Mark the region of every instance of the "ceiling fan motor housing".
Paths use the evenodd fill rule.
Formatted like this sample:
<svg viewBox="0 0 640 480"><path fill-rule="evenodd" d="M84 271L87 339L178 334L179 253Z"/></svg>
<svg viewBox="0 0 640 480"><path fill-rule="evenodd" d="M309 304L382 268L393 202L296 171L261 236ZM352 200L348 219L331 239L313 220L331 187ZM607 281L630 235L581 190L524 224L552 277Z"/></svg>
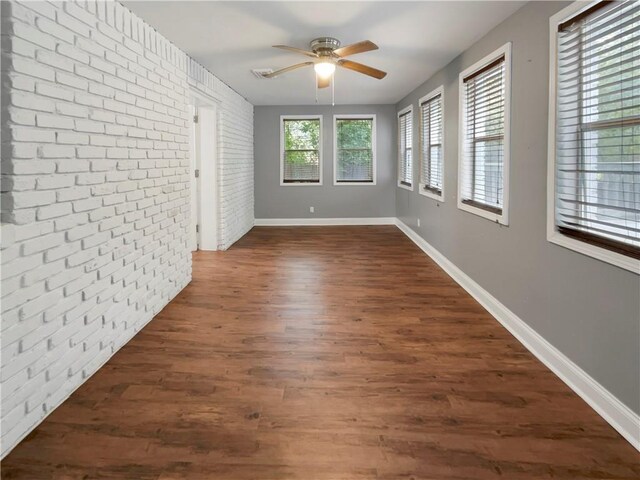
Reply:
<svg viewBox="0 0 640 480"><path fill-rule="evenodd" d="M335 38L331 37L320 37L315 39L310 42L310 47L313 52L319 55L328 55L336 49L340 47L340 41Z"/></svg>

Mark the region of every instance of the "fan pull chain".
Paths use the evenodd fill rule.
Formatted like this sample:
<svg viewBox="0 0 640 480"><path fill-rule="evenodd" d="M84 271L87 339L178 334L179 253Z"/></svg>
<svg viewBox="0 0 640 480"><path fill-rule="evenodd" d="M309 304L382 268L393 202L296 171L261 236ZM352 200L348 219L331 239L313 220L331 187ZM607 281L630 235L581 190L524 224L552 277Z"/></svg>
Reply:
<svg viewBox="0 0 640 480"><path fill-rule="evenodd" d="M332 74L331 82L332 90L332 106L335 106L335 70Z"/></svg>
<svg viewBox="0 0 640 480"><path fill-rule="evenodd" d="M318 77L317 72L314 76L315 84L315 103L318 104Z"/></svg>

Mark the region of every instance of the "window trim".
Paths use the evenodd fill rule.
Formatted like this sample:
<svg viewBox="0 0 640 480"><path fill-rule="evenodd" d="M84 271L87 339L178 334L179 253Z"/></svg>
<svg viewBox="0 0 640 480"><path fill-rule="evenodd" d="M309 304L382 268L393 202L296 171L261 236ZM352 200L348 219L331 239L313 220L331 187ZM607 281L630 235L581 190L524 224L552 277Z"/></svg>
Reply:
<svg viewBox="0 0 640 480"><path fill-rule="evenodd" d="M413 135L414 131L413 127L414 123L413 112L413 104L411 104L397 112L397 160L396 164L397 172L397 186L410 191L414 191L414 167L413 163L414 153L413 143L414 138ZM407 113L411 116L412 142L411 148L412 152L411 181L411 185L406 185L400 181L400 164L401 154L400 150L401 146L400 131L400 117Z"/></svg>
<svg viewBox="0 0 640 480"><path fill-rule="evenodd" d="M459 107L458 150L458 180L457 203L458 209L471 213L505 226L509 226L509 194L511 135L511 46L511 42L508 42L499 48L464 70L459 75ZM465 112L465 100L464 79L487 66L502 56L505 60L505 102L504 135L503 186L503 206L500 214L463 201L462 194L464 178L464 146L466 117Z"/></svg>
<svg viewBox="0 0 640 480"><path fill-rule="evenodd" d="M376 151L377 137L376 122L377 124L376 114L333 114L333 186L375 186L377 183L377 172ZM337 179L337 174L338 168L337 164L338 156L338 147L337 120L343 120L358 119L372 120L372 181L351 182L339 181Z"/></svg>
<svg viewBox="0 0 640 480"><path fill-rule="evenodd" d="M419 139L420 161L420 178L418 192L422 195L440 202L445 202L445 143L445 110L444 87L445 86L441 85L418 100L419 122ZM423 157L423 143L422 135L424 127L423 125L422 104L427 102L440 94L441 104L441 118L442 122L441 129L442 141L441 146L442 166L441 164L442 187L439 195L425 188L425 184L421 183L422 177L423 163L425 160Z"/></svg>
<svg viewBox="0 0 640 480"><path fill-rule="evenodd" d="M280 186L288 187L311 186L323 186L323 115L313 114L315 115L280 115L280 144L279 148L280 166L279 180ZM319 182L284 182L284 124L285 120L319 120L320 129L319 148Z"/></svg>
<svg viewBox="0 0 640 480"><path fill-rule="evenodd" d="M640 260L613 251L563 234L558 231L555 221L556 198L555 191L555 180L556 160L555 156L556 144L556 109L557 53L556 48L559 25L573 17L589 9L600 0L590 2L576 1L550 17L549 86L548 139L547 172L547 240L552 243L632 272L640 275Z"/></svg>

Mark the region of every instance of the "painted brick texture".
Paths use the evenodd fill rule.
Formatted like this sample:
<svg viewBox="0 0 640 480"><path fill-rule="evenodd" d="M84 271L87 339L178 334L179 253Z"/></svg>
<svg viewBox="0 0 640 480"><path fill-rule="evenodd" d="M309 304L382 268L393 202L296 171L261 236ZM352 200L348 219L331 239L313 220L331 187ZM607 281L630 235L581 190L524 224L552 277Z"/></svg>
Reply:
<svg viewBox="0 0 640 480"><path fill-rule="evenodd" d="M117 2L2 2L2 319L1 332L2 456L102 365L180 291L191 279L191 258L188 245L190 227L189 154L189 102L194 89L218 104L219 239L220 249L226 249L253 226L253 106Z"/></svg>

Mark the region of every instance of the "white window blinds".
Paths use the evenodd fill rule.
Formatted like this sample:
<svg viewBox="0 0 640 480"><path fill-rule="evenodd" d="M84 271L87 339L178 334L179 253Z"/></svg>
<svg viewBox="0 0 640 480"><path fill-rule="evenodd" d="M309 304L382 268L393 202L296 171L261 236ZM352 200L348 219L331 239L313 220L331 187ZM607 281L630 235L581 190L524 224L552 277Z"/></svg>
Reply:
<svg viewBox="0 0 640 480"><path fill-rule="evenodd" d="M302 119L290 119L284 118L283 125L282 179L283 183L320 183L320 149L321 135L320 120L316 118Z"/></svg>
<svg viewBox="0 0 640 480"><path fill-rule="evenodd" d="M399 115L398 121L399 125L399 149L398 184L410 187L412 186L413 163L412 152L412 134L413 130L412 125L412 108Z"/></svg>
<svg viewBox="0 0 640 480"><path fill-rule="evenodd" d="M442 93L439 93L420 104L421 124L421 177L420 182L423 189L437 195L442 193L443 177L442 138L443 128Z"/></svg>
<svg viewBox="0 0 640 480"><path fill-rule="evenodd" d="M463 104L462 127L462 146L460 199L462 203L501 215L503 208L505 145L505 114L506 94L505 55L501 55L486 65L462 78L462 100Z"/></svg>
<svg viewBox="0 0 640 480"><path fill-rule="evenodd" d="M562 234L636 258L640 258L640 2L629 1L611 2L602 1L558 26L557 45L555 174L555 226Z"/></svg>
<svg viewBox="0 0 640 480"><path fill-rule="evenodd" d="M374 118L337 118L335 122L336 148L336 173L336 183L372 183L374 179L374 150L373 146L374 138Z"/></svg>

